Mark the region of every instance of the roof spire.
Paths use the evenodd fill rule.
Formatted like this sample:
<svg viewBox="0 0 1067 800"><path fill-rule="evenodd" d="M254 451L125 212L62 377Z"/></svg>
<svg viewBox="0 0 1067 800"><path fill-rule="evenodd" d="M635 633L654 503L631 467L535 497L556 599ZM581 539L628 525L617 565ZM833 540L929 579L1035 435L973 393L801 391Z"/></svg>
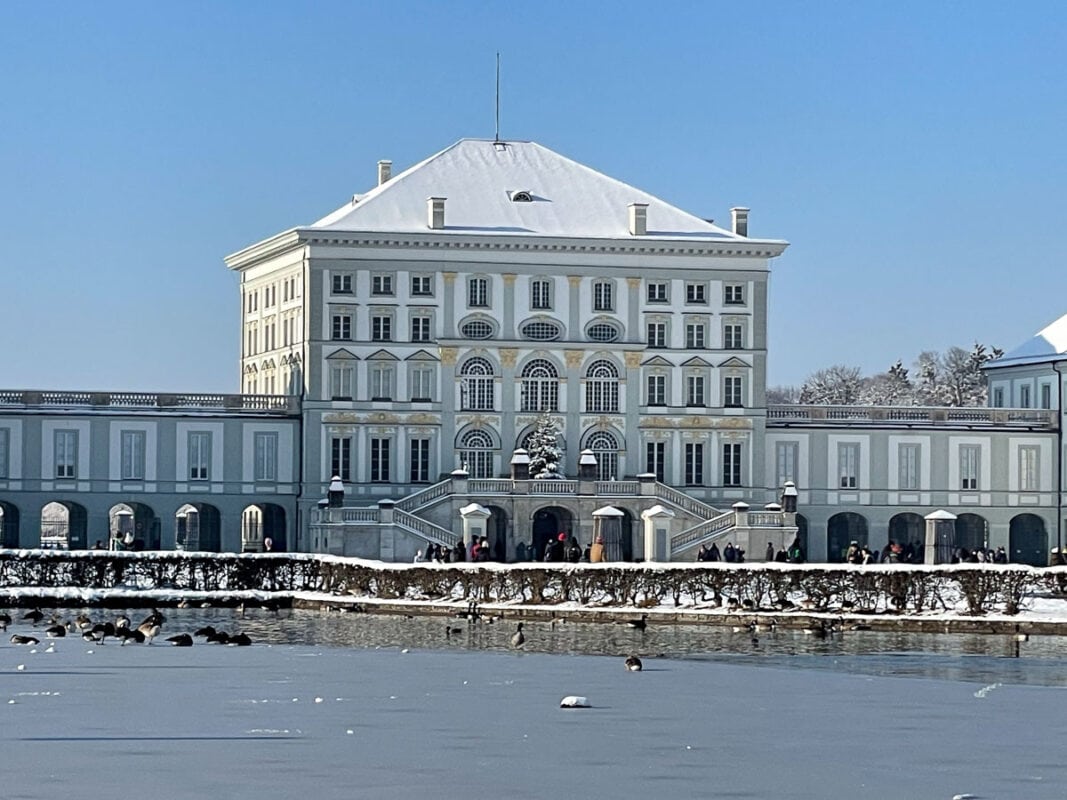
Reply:
<svg viewBox="0 0 1067 800"><path fill-rule="evenodd" d="M500 127L499 123L500 117L500 54L498 50L496 54L496 84L495 107L495 132L494 143L500 142Z"/></svg>

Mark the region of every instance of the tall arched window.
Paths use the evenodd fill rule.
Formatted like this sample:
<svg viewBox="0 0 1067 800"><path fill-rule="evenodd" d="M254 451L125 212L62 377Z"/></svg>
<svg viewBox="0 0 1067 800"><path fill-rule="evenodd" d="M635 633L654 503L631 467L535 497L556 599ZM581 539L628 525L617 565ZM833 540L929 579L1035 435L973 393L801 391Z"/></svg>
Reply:
<svg viewBox="0 0 1067 800"><path fill-rule="evenodd" d="M586 411L593 413L614 413L619 411L619 395L618 372L615 366L609 361L595 361L588 369L586 375Z"/></svg>
<svg viewBox="0 0 1067 800"><path fill-rule="evenodd" d="M460 444L460 457L463 468L467 470L471 478L493 478L493 462L494 450L492 437L484 430L472 430L463 435Z"/></svg>
<svg viewBox="0 0 1067 800"><path fill-rule="evenodd" d="M522 398L521 407L523 411L559 411L559 384L557 372L553 364L545 359L535 359L525 366L522 372Z"/></svg>
<svg viewBox="0 0 1067 800"><path fill-rule="evenodd" d="M592 451L597 460L597 480L606 481L615 479L619 473L619 445L614 435L605 431L596 431L587 440L586 447Z"/></svg>
<svg viewBox="0 0 1067 800"><path fill-rule="evenodd" d="M461 410L470 411L492 411L495 407L495 386L493 365L487 360L480 357L474 357L465 361L460 372L460 404Z"/></svg>

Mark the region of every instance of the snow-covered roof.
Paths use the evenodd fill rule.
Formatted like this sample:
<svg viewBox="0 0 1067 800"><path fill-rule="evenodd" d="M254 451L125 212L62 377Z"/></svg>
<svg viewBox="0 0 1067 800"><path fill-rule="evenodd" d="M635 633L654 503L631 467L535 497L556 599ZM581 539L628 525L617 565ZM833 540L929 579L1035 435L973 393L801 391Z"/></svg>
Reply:
<svg viewBox="0 0 1067 800"><path fill-rule="evenodd" d="M397 175L312 224L307 230L386 232L425 232L427 228L427 199L446 197L443 233L600 238L629 238L629 204L647 204L647 234L642 237L728 242L749 240L681 210L662 200L565 157L534 142L464 139ZM516 193L526 193L522 200L515 200Z"/></svg>
<svg viewBox="0 0 1067 800"><path fill-rule="evenodd" d="M988 362L984 368L991 369L1006 366L1014 366L1067 359L1067 313L1037 333L1033 338L996 360Z"/></svg>

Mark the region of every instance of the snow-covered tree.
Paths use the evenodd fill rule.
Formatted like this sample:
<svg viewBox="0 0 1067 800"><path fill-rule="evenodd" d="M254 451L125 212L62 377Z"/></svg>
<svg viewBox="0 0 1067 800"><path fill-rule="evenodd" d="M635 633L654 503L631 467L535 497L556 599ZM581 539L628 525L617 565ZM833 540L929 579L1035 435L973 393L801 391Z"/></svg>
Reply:
<svg viewBox="0 0 1067 800"><path fill-rule="evenodd" d="M561 429L558 421L547 412L542 412L535 423L535 428L528 438L526 447L530 458L530 477L537 479L555 479L564 477L561 468L563 454L560 446L561 438Z"/></svg>
<svg viewBox="0 0 1067 800"><path fill-rule="evenodd" d="M915 388L910 378L908 369L899 360L886 371L864 379L861 391L861 403L869 405L912 405L916 403L916 397Z"/></svg>
<svg viewBox="0 0 1067 800"><path fill-rule="evenodd" d="M831 367L817 371L806 379L800 390L800 403L805 404L830 405L849 405L859 402L862 383L861 368L843 365L836 365Z"/></svg>
<svg viewBox="0 0 1067 800"><path fill-rule="evenodd" d="M766 390L766 401L768 405L772 405L795 404L800 402L800 388L795 386L782 385L778 386L770 387Z"/></svg>
<svg viewBox="0 0 1067 800"><path fill-rule="evenodd" d="M978 406L986 404L987 391L981 365L1004 354L998 347L987 350L986 346L976 342L970 351L955 346L941 354L930 351L920 354L917 364L920 376L919 391L921 402L927 405L958 406Z"/></svg>

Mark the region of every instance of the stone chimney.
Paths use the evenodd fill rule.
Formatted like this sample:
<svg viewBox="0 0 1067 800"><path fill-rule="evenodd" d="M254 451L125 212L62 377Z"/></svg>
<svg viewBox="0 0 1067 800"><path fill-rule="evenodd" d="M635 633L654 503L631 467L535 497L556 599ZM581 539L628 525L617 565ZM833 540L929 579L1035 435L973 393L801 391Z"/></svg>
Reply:
<svg viewBox="0 0 1067 800"><path fill-rule="evenodd" d="M391 174L392 162L389 160L379 160L377 164L378 170L378 184L379 186L390 180Z"/></svg>
<svg viewBox="0 0 1067 800"><path fill-rule="evenodd" d="M647 203L632 203L628 205L629 211L629 234L636 236L644 236L647 232Z"/></svg>
<svg viewBox="0 0 1067 800"><path fill-rule="evenodd" d="M428 217L428 227L432 229L443 229L445 226L445 204L446 198L442 197L431 197L427 199Z"/></svg>
<svg viewBox="0 0 1067 800"><path fill-rule="evenodd" d="M735 207L730 209L732 220L732 230L734 234L745 237L748 237L748 219L750 209L745 207Z"/></svg>

